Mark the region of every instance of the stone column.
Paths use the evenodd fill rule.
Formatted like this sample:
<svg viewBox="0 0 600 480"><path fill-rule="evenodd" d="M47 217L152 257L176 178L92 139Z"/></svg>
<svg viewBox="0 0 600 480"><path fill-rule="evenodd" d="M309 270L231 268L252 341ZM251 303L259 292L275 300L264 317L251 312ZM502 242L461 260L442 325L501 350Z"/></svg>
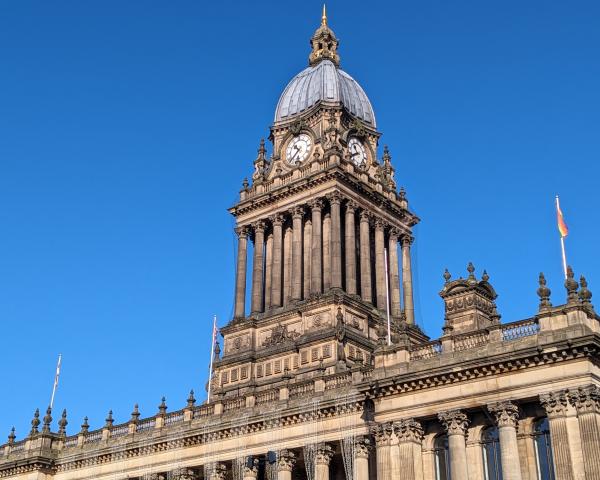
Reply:
<svg viewBox="0 0 600 480"><path fill-rule="evenodd" d="M567 425L567 411L568 405L566 393L563 391L559 391L540 395L540 401L547 414L550 428L550 433L554 463L556 480L574 480L573 466Z"/></svg>
<svg viewBox="0 0 600 480"><path fill-rule="evenodd" d="M355 439L354 460L354 480L369 480L369 452L371 447L371 443L368 437L364 436L360 436Z"/></svg>
<svg viewBox="0 0 600 480"><path fill-rule="evenodd" d="M356 255L355 224L355 216L356 204L351 201L346 202L345 219L345 268L346 292L351 295L355 295L357 293L356 264Z"/></svg>
<svg viewBox="0 0 600 480"><path fill-rule="evenodd" d="M312 219L311 259L311 294L318 294L322 293L322 220L321 215L323 203L319 198L310 203Z"/></svg>
<svg viewBox="0 0 600 480"><path fill-rule="evenodd" d="M282 305L282 250L283 236L282 229L283 217L279 214L275 214L271 219L273 227L273 252L271 276L271 306L278 307Z"/></svg>
<svg viewBox="0 0 600 480"><path fill-rule="evenodd" d="M375 266L376 288L376 305L378 309L385 310L386 308L386 287L385 266L384 243L384 232L385 224L382 219L375 219Z"/></svg>
<svg viewBox="0 0 600 480"><path fill-rule="evenodd" d="M265 225L263 221L258 221L253 225L254 229L254 244L253 267L251 312L256 313L263 311L264 281L263 282L264 262L264 235Z"/></svg>
<svg viewBox="0 0 600 480"><path fill-rule="evenodd" d="M458 409L439 413L438 417L448 435L449 452L449 456L451 476L454 479L469 479L467 465L465 436L468 423L468 417Z"/></svg>
<svg viewBox="0 0 600 480"><path fill-rule="evenodd" d="M291 228L285 228L284 235L284 243L283 254L284 260L283 267L283 305L289 304L291 298L292 282L292 238L293 234Z"/></svg>
<svg viewBox="0 0 600 480"><path fill-rule="evenodd" d="M411 265L410 246L413 240L413 238L407 235L404 235L401 240L402 244L402 283L404 302L404 308L407 324L415 324L412 284L412 274Z"/></svg>
<svg viewBox="0 0 600 480"><path fill-rule="evenodd" d="M329 197L331 216L331 287L342 289L342 263L341 240L341 214L340 210L341 198L339 192L333 192Z"/></svg>
<svg viewBox="0 0 600 480"><path fill-rule="evenodd" d="M299 206L294 208L292 212L293 228L292 253L292 291L291 296L293 300L300 300L302 297L302 243L303 239L302 224L304 208Z"/></svg>
<svg viewBox="0 0 600 480"><path fill-rule="evenodd" d="M268 310L271 306L271 288L272 270L273 248L273 235L269 234L266 239L265 256L265 281L264 285L265 293L265 310Z"/></svg>
<svg viewBox="0 0 600 480"><path fill-rule="evenodd" d="M377 480L392 480L391 457L391 442L393 430L392 425L393 424L387 423L377 425L372 429L372 433L375 439L376 444Z"/></svg>
<svg viewBox="0 0 600 480"><path fill-rule="evenodd" d="M304 269L303 288L303 298L306 299L310 296L311 290L310 291L311 281L311 264L312 250L311 246L312 238L312 223L310 220L306 220L304 228L304 237L303 241L304 245L303 264Z"/></svg>
<svg viewBox="0 0 600 480"><path fill-rule="evenodd" d="M361 286L361 297L366 302L372 303L371 267L370 225L370 220L371 216L368 212L364 210L360 212L360 264Z"/></svg>
<svg viewBox="0 0 600 480"><path fill-rule="evenodd" d="M277 457L277 480L292 480L292 471L297 459L295 453L289 450L285 449L278 452Z"/></svg>
<svg viewBox="0 0 600 480"><path fill-rule="evenodd" d="M600 388L596 385L588 385L569 392L569 399L572 405L576 408L580 431L585 475L586 480L600 480Z"/></svg>
<svg viewBox="0 0 600 480"><path fill-rule="evenodd" d="M519 416L519 407L510 401L505 401L488 405L489 412L494 416L498 428L501 454L502 474L503 480L522 480L516 429Z"/></svg>
<svg viewBox="0 0 600 480"><path fill-rule="evenodd" d="M323 283L323 291L326 292L331 288L331 215L327 213L323 216L322 255Z"/></svg>
<svg viewBox="0 0 600 480"><path fill-rule="evenodd" d="M334 452L333 448L327 444L320 444L317 448L315 458L315 480L329 480L329 474L330 462L333 456Z"/></svg>
<svg viewBox="0 0 600 480"><path fill-rule="evenodd" d="M235 229L236 233L238 236L238 250L236 276L235 304L234 315L236 319L244 318L245 314L246 282L247 256L247 247L248 227L243 226Z"/></svg>
<svg viewBox="0 0 600 480"><path fill-rule="evenodd" d="M392 228L389 233L388 246L389 272L390 291L391 303L391 315L394 317L399 317L401 313L400 287L398 253L397 248L399 233L398 229Z"/></svg>
<svg viewBox="0 0 600 480"><path fill-rule="evenodd" d="M244 467L243 474L243 480L256 480L258 474L259 468L259 461L257 458L253 458L250 458L246 459L246 463ZM247 460L251 459L252 461L250 462Z"/></svg>
<svg viewBox="0 0 600 480"><path fill-rule="evenodd" d="M398 442L398 450L399 460L398 465L399 479L405 479L423 480L422 444L423 436L423 429L419 422L413 419L408 419L395 422L394 429Z"/></svg>

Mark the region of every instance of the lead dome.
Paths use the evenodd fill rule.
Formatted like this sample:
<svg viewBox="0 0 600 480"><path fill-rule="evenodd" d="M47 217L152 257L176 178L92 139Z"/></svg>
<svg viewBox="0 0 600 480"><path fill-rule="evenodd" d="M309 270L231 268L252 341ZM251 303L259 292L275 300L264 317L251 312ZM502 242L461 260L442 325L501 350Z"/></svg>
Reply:
<svg viewBox="0 0 600 480"><path fill-rule="evenodd" d="M309 66L294 77L285 88L277 104L274 121L283 122L295 118L321 102L342 105L350 114L375 128L376 124L373 108L366 94L360 85L347 73L339 67L339 57L337 53L337 49L339 42L327 24L327 18L324 10L321 24L312 37L310 42L312 49L309 59Z"/></svg>

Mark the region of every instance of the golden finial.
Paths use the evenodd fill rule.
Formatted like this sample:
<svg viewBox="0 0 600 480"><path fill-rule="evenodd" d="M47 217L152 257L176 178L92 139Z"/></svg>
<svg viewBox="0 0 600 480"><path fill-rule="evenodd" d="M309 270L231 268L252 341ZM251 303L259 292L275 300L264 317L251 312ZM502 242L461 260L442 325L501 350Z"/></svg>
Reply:
<svg viewBox="0 0 600 480"><path fill-rule="evenodd" d="M327 5L323 4L322 19L322 24L323 26L327 26L327 19L326 6Z"/></svg>

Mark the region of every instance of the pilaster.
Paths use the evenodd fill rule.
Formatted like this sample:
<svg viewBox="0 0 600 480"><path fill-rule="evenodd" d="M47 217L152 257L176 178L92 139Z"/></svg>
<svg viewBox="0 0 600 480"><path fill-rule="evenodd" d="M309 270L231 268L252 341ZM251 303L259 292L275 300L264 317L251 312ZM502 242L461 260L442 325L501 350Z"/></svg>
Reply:
<svg viewBox="0 0 600 480"><path fill-rule="evenodd" d="M405 419L394 423L394 431L398 441L399 466L400 478L409 478L417 480L423 480L422 450L423 432L421 424L417 421L413 419Z"/></svg>
<svg viewBox="0 0 600 480"><path fill-rule="evenodd" d="M356 204L351 201L346 202L345 215L345 270L346 292L351 295L355 295L357 292L357 285L356 252L356 244L355 231L356 233L355 218Z"/></svg>
<svg viewBox="0 0 600 480"><path fill-rule="evenodd" d="M571 404L576 408L580 431L585 475L586 480L600 480L600 388L596 385L588 385L569 392L568 397Z"/></svg>
<svg viewBox="0 0 600 480"><path fill-rule="evenodd" d="M315 199L310 204L312 219L311 259L311 286L310 291L311 295L319 295L322 291L322 219L321 212L322 214L323 202L319 199Z"/></svg>
<svg viewBox="0 0 600 480"><path fill-rule="evenodd" d="M391 442L393 431L393 427L391 423L382 423L374 426L371 431L375 439L376 447L377 475L377 480L392 480L391 461Z"/></svg>
<svg viewBox="0 0 600 480"><path fill-rule="evenodd" d="M568 399L565 391L558 391L540 395L540 402L547 414L550 428L550 432L554 462L556 480L573 480L578 478L575 474L575 465L573 459L573 449L574 445L572 445L573 435L571 422L568 422Z"/></svg>
<svg viewBox="0 0 600 480"><path fill-rule="evenodd" d="M355 439L354 452L354 480L369 480L369 453L371 449L371 443L368 437L364 436L360 436Z"/></svg>

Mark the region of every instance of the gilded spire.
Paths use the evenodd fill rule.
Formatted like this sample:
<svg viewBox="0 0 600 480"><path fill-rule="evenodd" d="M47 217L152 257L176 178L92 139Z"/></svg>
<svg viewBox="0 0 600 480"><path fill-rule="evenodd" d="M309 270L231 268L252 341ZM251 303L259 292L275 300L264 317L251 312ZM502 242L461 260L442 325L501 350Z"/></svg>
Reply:
<svg viewBox="0 0 600 480"><path fill-rule="evenodd" d="M309 64L312 66L316 65L323 60L327 59L334 63L337 66L339 66L339 57L337 53L337 48L339 43L332 30L329 28L326 9L326 5L323 5L321 24L315 32L310 40L312 51L309 57Z"/></svg>

